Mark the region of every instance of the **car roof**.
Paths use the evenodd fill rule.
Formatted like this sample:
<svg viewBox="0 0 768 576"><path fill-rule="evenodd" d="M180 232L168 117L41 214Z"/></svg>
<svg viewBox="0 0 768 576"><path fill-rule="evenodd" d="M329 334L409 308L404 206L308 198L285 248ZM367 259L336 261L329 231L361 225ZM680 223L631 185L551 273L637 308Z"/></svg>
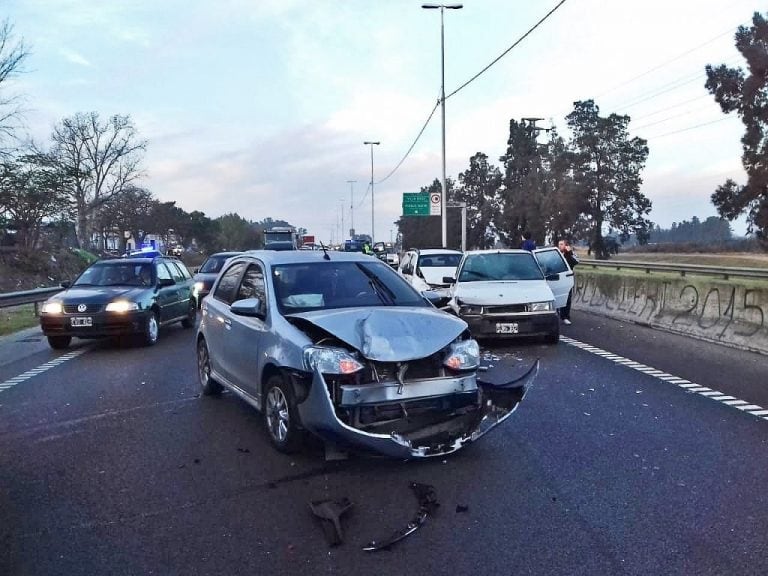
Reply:
<svg viewBox="0 0 768 576"><path fill-rule="evenodd" d="M381 262L378 258L358 252L327 251L328 259L326 259L326 253L321 250L299 250L283 251L261 250L251 250L243 253L242 256L248 256L257 258L270 265L310 263L330 260L331 261L340 261Z"/></svg>
<svg viewBox="0 0 768 576"><path fill-rule="evenodd" d="M221 257L223 256L230 257L242 254L245 253L242 251L222 251L224 252L219 252L208 255L207 259L208 258L215 257Z"/></svg>
<svg viewBox="0 0 768 576"><path fill-rule="evenodd" d="M442 254L462 254L462 252L458 250L451 249L445 248L446 249L439 248L434 249L414 249L413 251L417 252L420 255L426 256Z"/></svg>
<svg viewBox="0 0 768 576"><path fill-rule="evenodd" d="M468 251L465 253L468 257L470 255L491 254L528 254L532 256L534 255L530 251L521 249L487 249L485 250L476 250Z"/></svg>

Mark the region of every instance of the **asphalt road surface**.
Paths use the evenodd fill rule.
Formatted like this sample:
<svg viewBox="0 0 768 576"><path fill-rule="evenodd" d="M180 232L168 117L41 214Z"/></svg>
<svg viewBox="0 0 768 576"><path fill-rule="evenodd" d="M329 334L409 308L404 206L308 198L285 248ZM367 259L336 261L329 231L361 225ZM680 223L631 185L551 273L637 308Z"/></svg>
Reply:
<svg viewBox="0 0 768 576"><path fill-rule="evenodd" d="M516 413L505 424L475 444L447 458L407 462L357 457L327 463L319 444L292 458L273 452L257 412L231 394L211 398L198 396L192 331L174 327L164 330L156 347L148 348L83 342L62 353L51 351L36 330L0 340L0 575L391 574L566 574L768 574L768 358L581 313L573 312L574 325L563 328L564 341L554 347L531 341L484 344L495 362L521 371L538 357L542 366L536 383ZM362 547L404 528L419 509L410 482L432 484L440 506L417 532L383 552L365 552ZM331 549L309 506L310 500L348 498L354 506L342 519L344 543Z"/></svg>

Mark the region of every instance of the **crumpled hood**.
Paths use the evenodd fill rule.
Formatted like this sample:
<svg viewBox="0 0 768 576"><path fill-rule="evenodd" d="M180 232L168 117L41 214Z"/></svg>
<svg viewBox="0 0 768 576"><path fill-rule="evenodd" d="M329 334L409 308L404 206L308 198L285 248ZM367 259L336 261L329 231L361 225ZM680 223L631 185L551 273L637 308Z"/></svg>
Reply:
<svg viewBox="0 0 768 576"><path fill-rule="evenodd" d="M420 270L426 282L431 285L445 285L443 278L447 276L451 277L455 277L456 273L456 267L422 267Z"/></svg>
<svg viewBox="0 0 768 576"><path fill-rule="evenodd" d="M367 359L385 362L403 362L428 356L442 349L458 337L467 327L465 322L449 314L425 307L376 307L374 308L349 308L334 310L311 311L287 315L290 317L301 318L330 333L359 351Z"/></svg>
<svg viewBox="0 0 768 576"><path fill-rule="evenodd" d="M521 281L466 282L458 284L453 295L455 299L460 300L462 304L483 305L494 305L517 304L554 300L552 292L545 280L525 280Z"/></svg>

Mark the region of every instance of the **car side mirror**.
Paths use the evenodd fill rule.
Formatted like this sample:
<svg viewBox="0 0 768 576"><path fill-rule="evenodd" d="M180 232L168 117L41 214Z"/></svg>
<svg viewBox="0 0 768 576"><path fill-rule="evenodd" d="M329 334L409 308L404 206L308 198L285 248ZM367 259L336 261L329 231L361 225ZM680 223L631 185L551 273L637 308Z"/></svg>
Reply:
<svg viewBox="0 0 768 576"><path fill-rule="evenodd" d="M444 276L442 279L443 283L446 284L455 284L456 282L456 278L451 276Z"/></svg>
<svg viewBox="0 0 768 576"><path fill-rule="evenodd" d="M230 306L230 311L234 314L241 316L262 318L266 317L262 309L262 303L261 299L253 297L255 298L249 298L236 301Z"/></svg>
<svg viewBox="0 0 768 576"><path fill-rule="evenodd" d="M71 286L71 282L67 281L64 281L60 283L60 286L65 289L69 288Z"/></svg>
<svg viewBox="0 0 768 576"><path fill-rule="evenodd" d="M175 283L173 279L169 278L161 278L159 279L158 280L158 286L163 287L171 286L175 285Z"/></svg>
<svg viewBox="0 0 768 576"><path fill-rule="evenodd" d="M546 276L546 280L549 281L556 281L560 280L560 277L559 273L554 273L556 274L551 274Z"/></svg>

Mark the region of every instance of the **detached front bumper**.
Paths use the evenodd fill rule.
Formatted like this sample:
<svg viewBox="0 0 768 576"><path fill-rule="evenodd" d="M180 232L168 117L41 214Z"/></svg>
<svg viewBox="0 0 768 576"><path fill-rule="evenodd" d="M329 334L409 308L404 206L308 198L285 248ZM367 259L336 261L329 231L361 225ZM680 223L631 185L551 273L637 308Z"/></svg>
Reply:
<svg viewBox="0 0 768 576"><path fill-rule="evenodd" d="M348 425L337 417L328 387L321 374L316 370L306 399L298 405L299 415L305 428L325 440L353 450L375 453L394 458L421 458L445 455L456 451L479 438L508 418L521 402L537 375L539 364L538 359L522 377L501 384L477 379L477 409L472 413L454 417L438 426L440 441L431 441L429 431L418 430L411 434L381 434L364 431ZM445 439L447 433L450 439Z"/></svg>

